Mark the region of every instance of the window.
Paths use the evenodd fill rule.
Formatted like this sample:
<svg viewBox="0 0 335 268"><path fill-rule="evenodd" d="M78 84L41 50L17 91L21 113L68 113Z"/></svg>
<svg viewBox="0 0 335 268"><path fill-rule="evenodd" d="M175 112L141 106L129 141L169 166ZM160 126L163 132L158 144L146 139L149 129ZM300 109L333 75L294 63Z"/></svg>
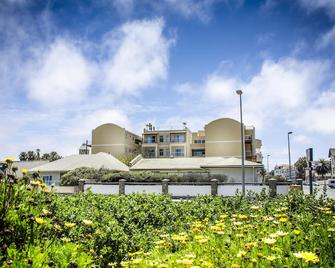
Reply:
<svg viewBox="0 0 335 268"><path fill-rule="evenodd" d="M184 148L175 148L174 151L174 155L175 157L179 157L184 156Z"/></svg>
<svg viewBox="0 0 335 268"><path fill-rule="evenodd" d="M205 140L194 140L194 143L197 144L205 144Z"/></svg>
<svg viewBox="0 0 335 268"><path fill-rule="evenodd" d="M166 149L165 152L166 152L166 156L169 157L170 155L170 149Z"/></svg>
<svg viewBox="0 0 335 268"><path fill-rule="evenodd" d="M159 156L164 156L164 150L163 149L159 149Z"/></svg>
<svg viewBox="0 0 335 268"><path fill-rule="evenodd" d="M193 149L192 152L192 156L198 157L202 157L205 156L205 149Z"/></svg>
<svg viewBox="0 0 335 268"><path fill-rule="evenodd" d="M52 181L52 176L50 175L46 175L42 176L43 181L48 185L51 185Z"/></svg>
<svg viewBox="0 0 335 268"><path fill-rule="evenodd" d="M159 136L159 140L162 144L164 141L164 136Z"/></svg>
<svg viewBox="0 0 335 268"><path fill-rule="evenodd" d="M166 142L169 143L170 143L170 135L166 135L165 138Z"/></svg>
<svg viewBox="0 0 335 268"><path fill-rule="evenodd" d="M156 143L156 136L154 135L147 135L149 136L145 136L144 144L145 143L150 143L148 144L155 143Z"/></svg>
<svg viewBox="0 0 335 268"><path fill-rule="evenodd" d="M180 143L185 142L185 135L183 134L176 134L172 137L171 141L176 143Z"/></svg>

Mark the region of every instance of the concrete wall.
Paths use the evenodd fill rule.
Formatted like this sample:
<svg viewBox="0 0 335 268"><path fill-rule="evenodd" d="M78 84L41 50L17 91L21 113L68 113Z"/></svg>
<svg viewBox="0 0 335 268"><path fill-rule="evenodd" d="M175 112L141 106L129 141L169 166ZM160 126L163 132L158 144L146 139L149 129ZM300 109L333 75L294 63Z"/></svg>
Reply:
<svg viewBox="0 0 335 268"><path fill-rule="evenodd" d="M223 174L227 176L227 180L226 182L236 183L237 182L242 182L242 178L241 169L240 167L231 167L229 168L210 168L209 170L211 175L215 175L218 174L222 175ZM254 169L250 167L246 167L245 170L245 181L250 183L257 182L261 182L261 180L257 175L257 168Z"/></svg>
<svg viewBox="0 0 335 268"><path fill-rule="evenodd" d="M205 148L206 152L206 156L232 156L237 157L241 156L241 146L240 123L237 121L232 119L226 118L222 118L213 121L209 123L205 126L206 143Z"/></svg>
<svg viewBox="0 0 335 268"><path fill-rule="evenodd" d="M104 124L92 130L92 154L95 154L101 152L109 153L116 157L122 156L126 154L135 154L140 152L140 145L135 143L136 139L140 139L142 138L126 130L115 124L110 123L108 124Z"/></svg>

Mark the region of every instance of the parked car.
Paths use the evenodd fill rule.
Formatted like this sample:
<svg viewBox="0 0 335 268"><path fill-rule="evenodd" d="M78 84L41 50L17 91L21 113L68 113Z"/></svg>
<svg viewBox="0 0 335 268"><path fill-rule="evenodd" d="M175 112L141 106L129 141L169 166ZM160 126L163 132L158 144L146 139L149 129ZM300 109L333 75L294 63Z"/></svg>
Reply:
<svg viewBox="0 0 335 268"><path fill-rule="evenodd" d="M328 181L328 186L331 188L335 188L335 179L332 179Z"/></svg>
<svg viewBox="0 0 335 268"><path fill-rule="evenodd" d="M302 184L306 186L310 185L309 181L306 181ZM318 183L313 181L313 183L312 181L313 186L317 186L321 185Z"/></svg>

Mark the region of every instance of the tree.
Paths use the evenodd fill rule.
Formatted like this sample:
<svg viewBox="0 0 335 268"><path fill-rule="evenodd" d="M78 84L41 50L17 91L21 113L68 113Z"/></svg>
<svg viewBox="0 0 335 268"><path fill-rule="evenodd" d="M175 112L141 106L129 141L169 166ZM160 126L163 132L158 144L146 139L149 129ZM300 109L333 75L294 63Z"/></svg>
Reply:
<svg viewBox="0 0 335 268"><path fill-rule="evenodd" d="M262 178L262 183L263 185L265 181L265 177L267 173L265 169L263 168L259 170L259 174Z"/></svg>
<svg viewBox="0 0 335 268"><path fill-rule="evenodd" d="M52 151L51 153L50 151L50 156L48 160L51 161L49 162L55 161L62 158L59 154L58 156L58 153L54 151Z"/></svg>
<svg viewBox="0 0 335 268"><path fill-rule="evenodd" d="M33 151L28 151L27 154L27 159L28 161L32 161L37 160L37 156L35 152Z"/></svg>
<svg viewBox="0 0 335 268"><path fill-rule="evenodd" d="M118 161L119 160L123 163L128 166L130 166L130 162L136 157L136 154L125 154L123 155L118 157Z"/></svg>
<svg viewBox="0 0 335 268"><path fill-rule="evenodd" d="M27 161L28 160L28 156L26 152L21 152L19 155L20 162L21 161Z"/></svg>
<svg viewBox="0 0 335 268"><path fill-rule="evenodd" d="M323 159L321 159L320 158L319 163L315 169L318 174L322 176L322 180L323 179L325 174L327 174L330 170L330 163L327 161Z"/></svg>
<svg viewBox="0 0 335 268"><path fill-rule="evenodd" d="M44 153L42 156L42 160L49 160L50 158L50 154L48 153Z"/></svg>
<svg viewBox="0 0 335 268"><path fill-rule="evenodd" d="M297 177L303 179L304 181L305 177L305 170L307 167L307 161L306 157L300 157L295 163L294 165L297 172Z"/></svg>

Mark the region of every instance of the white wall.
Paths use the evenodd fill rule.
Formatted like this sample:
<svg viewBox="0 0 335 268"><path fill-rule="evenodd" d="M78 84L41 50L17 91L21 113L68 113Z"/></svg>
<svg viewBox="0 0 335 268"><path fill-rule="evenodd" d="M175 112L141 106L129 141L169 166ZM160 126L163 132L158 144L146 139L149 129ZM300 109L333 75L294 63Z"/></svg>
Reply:
<svg viewBox="0 0 335 268"><path fill-rule="evenodd" d="M156 194L161 194L162 192L162 185L125 185L125 194L135 193L139 193Z"/></svg>
<svg viewBox="0 0 335 268"><path fill-rule="evenodd" d="M99 184L84 184L84 192L86 192L90 189L94 194L119 194L119 186L118 184L114 185L106 184L107 185Z"/></svg>
<svg viewBox="0 0 335 268"><path fill-rule="evenodd" d="M211 193L211 186L209 185L169 185L168 188L168 192L173 196L189 196L206 195L210 195Z"/></svg>
<svg viewBox="0 0 335 268"><path fill-rule="evenodd" d="M239 167L235 168L232 167L228 168L210 168L209 171L211 172L209 173L214 175L218 174L222 175L223 174L227 176L228 177L228 181L226 182L241 182L242 180L241 168ZM253 172L254 172L253 168L247 167L245 169L245 181L248 182L261 182L261 181L257 176L257 168L255 168L255 178Z"/></svg>

